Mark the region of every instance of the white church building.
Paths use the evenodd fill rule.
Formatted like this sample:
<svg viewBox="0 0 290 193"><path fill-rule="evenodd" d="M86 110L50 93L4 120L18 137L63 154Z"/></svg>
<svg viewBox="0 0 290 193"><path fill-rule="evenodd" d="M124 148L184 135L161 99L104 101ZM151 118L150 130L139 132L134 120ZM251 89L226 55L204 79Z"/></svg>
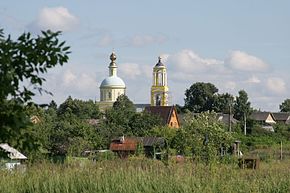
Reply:
<svg viewBox="0 0 290 193"><path fill-rule="evenodd" d="M116 62L115 62L117 58L115 53L114 52L110 55L110 59L111 61L108 68L109 68L109 76L105 78L102 82L100 86L100 100L99 105L100 109L104 109L108 107L111 107L116 100L117 100L118 96L123 95L121 94L126 94L126 86L124 82L117 74L117 67L118 69Z"/></svg>

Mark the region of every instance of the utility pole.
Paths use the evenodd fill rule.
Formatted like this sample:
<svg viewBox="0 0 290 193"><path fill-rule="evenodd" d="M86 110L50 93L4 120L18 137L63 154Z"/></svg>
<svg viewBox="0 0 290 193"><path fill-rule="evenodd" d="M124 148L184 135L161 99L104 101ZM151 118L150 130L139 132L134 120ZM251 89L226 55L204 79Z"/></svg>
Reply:
<svg viewBox="0 0 290 193"><path fill-rule="evenodd" d="M282 142L281 140L280 145L280 160L282 160L283 156Z"/></svg>
<svg viewBox="0 0 290 193"><path fill-rule="evenodd" d="M248 134L247 133L246 128L247 128L246 121L246 113L244 113L244 135Z"/></svg>
<svg viewBox="0 0 290 193"><path fill-rule="evenodd" d="M233 131L232 130L231 117L231 104L232 102L230 98L229 100L229 132Z"/></svg>

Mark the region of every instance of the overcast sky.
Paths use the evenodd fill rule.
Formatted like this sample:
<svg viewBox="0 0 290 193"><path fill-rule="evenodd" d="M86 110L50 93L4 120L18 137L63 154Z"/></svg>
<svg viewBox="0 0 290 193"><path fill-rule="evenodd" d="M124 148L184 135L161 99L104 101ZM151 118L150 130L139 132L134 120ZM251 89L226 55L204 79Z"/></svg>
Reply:
<svg viewBox="0 0 290 193"><path fill-rule="evenodd" d="M31 1L1 0L0 5L0 28L4 28L5 34L11 34L14 39L25 31L37 34L43 29L62 30L61 40L66 40L72 51L69 62L65 66L55 68L46 75L47 81L44 86L55 95L53 96L44 95L35 97L36 101L42 103L54 100L59 104L70 95L74 98L99 100L99 86L102 80L108 75L109 56L113 49L117 56L118 72L120 77L126 82L128 97L136 103L149 103L150 91L152 80L152 68L157 62L159 54L168 68L168 80L170 92L170 100L172 104L184 105L184 90L196 82L210 82L217 86L220 93L228 92L236 96L242 88L248 93L252 104L256 109L277 111L283 100L290 97L290 1L286 0L273 1L257 0L234 1L230 0L208 1L195 0L181 1L150 0L142 1L125 0L119 1L108 0L104 1L82 0L74 1L62 0L37 0Z"/></svg>

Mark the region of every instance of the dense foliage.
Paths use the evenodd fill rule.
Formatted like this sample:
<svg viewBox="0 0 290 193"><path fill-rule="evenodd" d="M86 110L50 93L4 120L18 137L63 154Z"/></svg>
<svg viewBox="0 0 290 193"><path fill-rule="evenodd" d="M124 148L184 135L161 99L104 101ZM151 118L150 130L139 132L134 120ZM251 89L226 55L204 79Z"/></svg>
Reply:
<svg viewBox="0 0 290 193"><path fill-rule="evenodd" d="M213 110L214 96L218 91L218 90L213 84L209 83L197 82L198 83L194 83L189 89L186 89L185 94L185 103L184 107L189 110L195 112L201 112L209 110Z"/></svg>
<svg viewBox="0 0 290 193"><path fill-rule="evenodd" d="M45 108L34 106L27 107L26 111L29 116L33 117L37 120L36 123L27 128L31 136L33 136L34 143L38 144L38 148L33 151L24 151L30 155L38 154L36 156L51 155L63 155L82 156L84 151L89 150L107 149L112 139L123 135L128 136L138 136L140 137L150 135L150 131L155 127L161 125L161 120L157 117L147 113L137 113L133 104L126 95L121 95L114 104L112 108L107 109L105 112L100 112L98 105L92 101L84 101L68 97L58 108L54 100Z"/></svg>
<svg viewBox="0 0 290 193"><path fill-rule="evenodd" d="M27 128L30 122L29 118L26 113L26 105L31 104L31 100L35 93L36 92L44 93L42 92L50 93L43 89L42 85L45 80L42 76L45 73L50 69L58 65L62 65L68 61L69 47L65 47L65 42L59 42L58 37L61 33L59 32L54 33L50 31L42 32L42 35L33 38L30 33L24 33L16 40L12 40L10 36L6 38L4 35L3 30L0 30L0 142L7 142L16 147L23 149L34 149L38 146L34 142L33 137Z"/></svg>
<svg viewBox="0 0 290 193"><path fill-rule="evenodd" d="M223 126L217 119L217 115L214 113L205 112L194 116L190 114L186 115L185 122L182 128L177 131L174 140L174 145L176 149L179 153L184 154L191 155L196 158L200 158L206 161L214 161L217 157L221 156L222 150L226 151L228 153L226 150L228 150L233 142L233 138L231 134L225 130Z"/></svg>

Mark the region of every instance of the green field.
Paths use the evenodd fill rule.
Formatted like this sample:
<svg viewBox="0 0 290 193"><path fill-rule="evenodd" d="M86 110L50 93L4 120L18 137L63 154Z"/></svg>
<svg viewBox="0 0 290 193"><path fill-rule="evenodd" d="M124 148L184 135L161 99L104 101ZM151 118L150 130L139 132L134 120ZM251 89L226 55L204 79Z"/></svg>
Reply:
<svg viewBox="0 0 290 193"><path fill-rule="evenodd" d="M62 164L41 163L27 166L26 170L12 171L0 170L0 192L3 193L39 192L43 193L48 192L74 193L87 192L108 192L106 193L122 192L126 193L131 192L143 192L153 193L160 192L168 193L189 192L204 192L208 193L215 192L228 193L248 192L260 193L276 192L274 193L290 192L290 161L273 161L269 163L261 163L259 170L245 169L240 169L234 164L217 164L209 166L188 162L180 164L171 163L166 167L162 162L145 159L134 159L132 160L119 160L98 162L84 161L78 161Z"/></svg>

